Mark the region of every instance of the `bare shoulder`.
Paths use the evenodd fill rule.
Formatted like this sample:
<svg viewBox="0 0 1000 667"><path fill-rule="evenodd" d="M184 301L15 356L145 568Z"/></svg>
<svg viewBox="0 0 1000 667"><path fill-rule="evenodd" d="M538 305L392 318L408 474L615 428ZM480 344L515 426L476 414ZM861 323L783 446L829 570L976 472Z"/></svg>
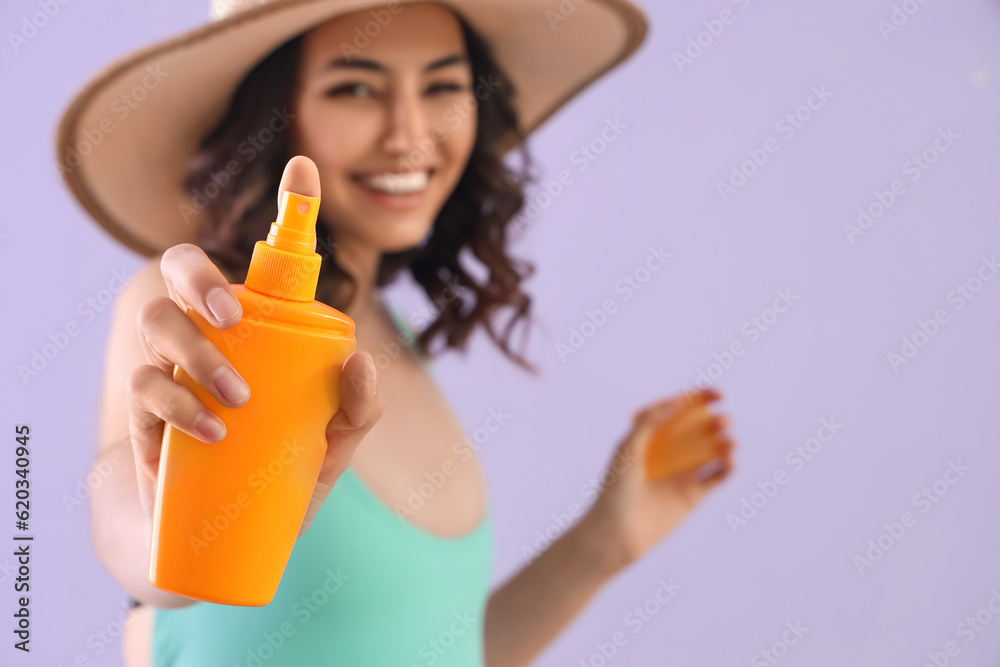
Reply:
<svg viewBox="0 0 1000 667"><path fill-rule="evenodd" d="M144 304L157 297L169 298L170 294L161 269L162 253L147 257L145 262L129 276L124 286L118 294L111 311L111 319L106 344L102 396L98 422L98 451L113 445L127 446L129 425L127 388L130 375L138 367L149 363L138 326L138 316Z"/></svg>
<svg viewBox="0 0 1000 667"><path fill-rule="evenodd" d="M161 253L147 258L146 262L133 274L119 294L114 307L111 328L111 343L130 341L136 337L136 319L139 311L144 304L155 297L170 297L170 292L162 272L161 265L163 254ZM109 349L109 355L121 349L112 345Z"/></svg>
<svg viewBox="0 0 1000 667"><path fill-rule="evenodd" d="M137 314L143 303L158 295L168 295L167 289L159 270L159 256L150 259L129 278L117 297L111 311L111 319L106 348L101 409L99 414L98 439L100 449L115 443L127 442L128 424L128 406L126 398L126 379L135 367L147 362L137 329Z"/></svg>
<svg viewBox="0 0 1000 667"><path fill-rule="evenodd" d="M128 311L134 314L144 302L155 296L170 296L160 269L160 254L149 258L133 275L119 295L115 307L116 312Z"/></svg>
<svg viewBox="0 0 1000 667"><path fill-rule="evenodd" d="M144 362L144 355L135 353L142 350L137 331L137 314L144 303L157 296L170 296L160 270L160 256L154 256L142 265L127 282L115 301L110 328L107 353L109 364L116 358L124 356L130 357L130 361Z"/></svg>
<svg viewBox="0 0 1000 667"><path fill-rule="evenodd" d="M134 326L137 314L142 305L151 299L158 296L170 297L170 292L162 272L161 265L163 253L152 256L138 269L128 281L119 295L115 305L115 317L111 327L130 327ZM235 279L233 275L223 267L218 267L220 271L228 282L233 283Z"/></svg>

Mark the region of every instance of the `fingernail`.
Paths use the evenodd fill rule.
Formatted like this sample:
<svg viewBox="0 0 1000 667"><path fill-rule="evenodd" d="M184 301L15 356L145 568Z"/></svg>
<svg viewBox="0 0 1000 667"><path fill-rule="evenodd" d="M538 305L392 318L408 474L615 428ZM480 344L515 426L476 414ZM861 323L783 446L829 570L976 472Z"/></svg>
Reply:
<svg viewBox="0 0 1000 667"><path fill-rule="evenodd" d="M220 323L229 319L239 313L241 306L238 300L225 288L218 286L211 289L206 297L206 302L213 315Z"/></svg>
<svg viewBox="0 0 1000 667"><path fill-rule="evenodd" d="M202 412L196 417L195 424L196 430L212 442L217 442L223 439L226 434L226 428L223 422L213 415L206 412Z"/></svg>
<svg viewBox="0 0 1000 667"><path fill-rule="evenodd" d="M235 405L239 405L249 398L250 391L246 382L238 377L231 369L225 366L220 366L213 376L213 382L216 388L225 399Z"/></svg>

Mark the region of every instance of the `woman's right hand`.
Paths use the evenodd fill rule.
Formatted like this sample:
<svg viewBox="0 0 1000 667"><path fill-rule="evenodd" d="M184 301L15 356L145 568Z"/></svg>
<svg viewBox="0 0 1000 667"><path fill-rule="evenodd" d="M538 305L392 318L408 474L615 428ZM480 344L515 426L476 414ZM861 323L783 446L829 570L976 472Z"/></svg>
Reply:
<svg viewBox="0 0 1000 667"><path fill-rule="evenodd" d="M129 428L135 460L140 501L146 517L152 522L164 426L166 422L183 432L206 443L216 443L226 436L224 423L187 387L172 381L175 363L221 404L237 409L249 400L250 390L243 378L211 340L205 337L185 312L189 305L219 330L231 328L241 321L242 307L225 276L200 247L186 242L168 248L161 257L160 268L169 296L155 296L140 307L137 314L138 335L148 364L136 366L127 378ZM347 468L360 442L380 418L385 408L384 398L376 383L377 370L371 354L357 351L345 362L341 378L341 405L326 429L327 451L300 533L304 532L340 474ZM287 164L278 189L278 200L286 189L319 197L320 182L316 165L306 156L294 156Z"/></svg>
<svg viewBox="0 0 1000 667"><path fill-rule="evenodd" d="M137 315L138 334L148 363L135 368L128 377L129 428L135 459L140 500L147 518L152 521L163 432L166 423L206 443L219 442L226 434L221 420L188 388L173 381L173 368L176 363L220 403L234 408L244 405L249 398L249 389L241 376L213 342L204 336L185 312L188 304L218 329L227 329L241 322L242 309L226 278L198 246L182 242L163 252L160 269L170 297L158 296L143 304ZM345 362L341 382L341 406L327 428L328 449L321 476L300 532L304 532L337 477L349 464L358 445L380 417L385 407L381 390L355 391L356 387L375 387L376 367L369 352L357 352Z"/></svg>
<svg viewBox="0 0 1000 667"><path fill-rule="evenodd" d="M136 367L128 377L129 427L136 465L140 500L147 517L152 518L163 431L166 423L206 443L219 442L225 435L225 427L221 420L201 402L191 390L173 381L174 364L178 365L221 404L236 408L249 401L249 388L243 378L215 345L201 333L185 312L188 305L221 330L237 325L242 317L242 307L222 273L197 245L182 243L167 249L161 257L160 269L170 297L157 296L144 303L137 313L137 329L147 363Z"/></svg>

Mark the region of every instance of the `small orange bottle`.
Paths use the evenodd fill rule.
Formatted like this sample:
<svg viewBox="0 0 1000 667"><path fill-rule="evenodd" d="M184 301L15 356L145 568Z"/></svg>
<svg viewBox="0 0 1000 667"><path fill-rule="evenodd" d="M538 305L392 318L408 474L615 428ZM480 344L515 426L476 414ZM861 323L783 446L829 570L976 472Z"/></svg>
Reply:
<svg viewBox="0 0 1000 667"><path fill-rule="evenodd" d="M708 448L696 445L703 440L697 436L679 439L675 428L681 416L674 416L659 424L651 435L645 458L645 468L647 480L656 480L683 472L695 470L724 454L721 448ZM695 416L698 421L707 420L710 416L708 405L704 400L699 399L692 405L686 407L687 413L678 413L685 417Z"/></svg>
<svg viewBox="0 0 1000 667"><path fill-rule="evenodd" d="M173 380L190 388L203 403L223 420L228 432L218 443L204 443L169 424L165 425L157 483L148 578L157 588L197 600L230 605L263 606L272 600L296 540L327 449L325 428L340 406L340 384L343 365L356 346L354 321L341 312L314 299L322 259L316 252L315 228L320 200L285 191L266 241L257 241L244 285L230 285L244 308L241 323L229 329L219 330L190 307L185 311L202 333L220 349L251 387L251 398L235 410L222 405L176 364Z"/></svg>

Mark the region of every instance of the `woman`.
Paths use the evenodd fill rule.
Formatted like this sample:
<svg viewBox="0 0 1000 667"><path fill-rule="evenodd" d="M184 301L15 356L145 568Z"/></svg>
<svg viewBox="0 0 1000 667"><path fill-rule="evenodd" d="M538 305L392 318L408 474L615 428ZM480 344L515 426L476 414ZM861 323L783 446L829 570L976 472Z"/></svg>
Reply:
<svg viewBox="0 0 1000 667"><path fill-rule="evenodd" d="M273 2L239 8L215 23L229 31L192 33L194 46L174 43L161 50L163 90L151 89L87 157L62 164L68 184L99 221L122 241L152 257L119 297L110 336L97 461L125 460L92 497L92 530L99 559L139 604L124 643L129 665L526 665L563 629L602 585L665 536L733 466L724 418L695 408L720 397L710 389L683 400L667 399L636 412L596 499L582 519L502 587L490 594L491 527L482 470L470 450L417 510L408 504L408 493L454 458L464 433L428 371L428 344L439 335L459 349L480 324L513 361L530 367L508 344L512 322L500 336L489 316L503 305L515 308L515 321L527 315L529 300L518 285L527 273L505 253L507 229L523 204L527 170L512 172L500 159L533 128L577 90L631 52L642 38L641 13L625 3L579 4L571 16L547 17L543 7L505 0L498 4L471 1L449 5L426 2L366 6L356 3ZM319 235L323 266L317 298L348 314L357 323L357 351L344 366L341 409L327 427L328 454L275 600L255 609L201 603L151 587L147 578L152 503L164 422L211 444L224 437L224 427L191 392L172 381L170 371L178 363L223 404L243 406L250 391L227 360L182 313L188 304L221 329L236 325L242 313L227 284L244 281L250 250L274 218L274 193L288 190L322 198ZM716 456L715 468L648 481L641 463L654 428L671 419L674 449ZM436 305L410 348L408 325L381 300L379 290L406 268ZM170 103L220 94L224 58L237 59L234 33L253 30L271 40L241 41L246 67L229 64L231 104L215 113L179 110ZM89 119L99 120L101 93L87 89L60 129L60 156L79 146ZM518 66L511 48L502 49L517 78L496 61L491 47L529 20L545 22L519 34L536 57ZM588 65L567 44L601 50L600 36L630 22L633 35ZM167 168L177 155L188 157L184 195L167 208ZM487 279L477 279L458 258L464 249L486 269ZM111 73L146 69L149 85L157 66L136 58ZM555 93L526 73L547 67ZM214 89L192 83L215 70ZM492 43L478 33L492 30Z"/></svg>

